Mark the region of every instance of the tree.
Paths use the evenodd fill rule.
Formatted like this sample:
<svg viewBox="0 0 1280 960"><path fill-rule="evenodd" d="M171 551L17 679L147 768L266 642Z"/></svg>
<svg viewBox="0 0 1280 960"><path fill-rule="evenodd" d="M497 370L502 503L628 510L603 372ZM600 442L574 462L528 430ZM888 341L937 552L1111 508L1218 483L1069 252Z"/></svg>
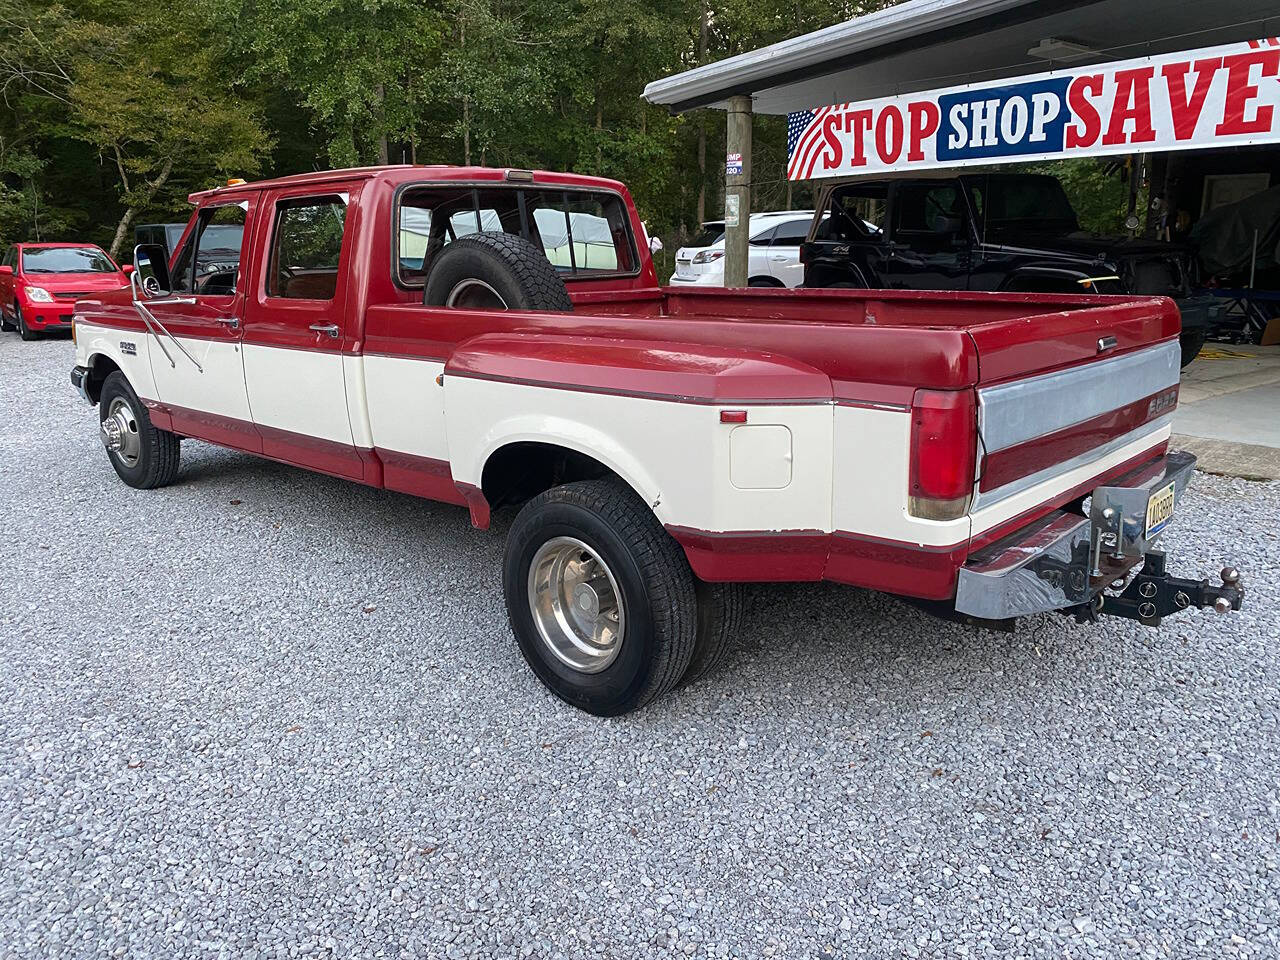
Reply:
<svg viewBox="0 0 1280 960"><path fill-rule="evenodd" d="M108 249L116 257L138 212L156 202L168 185L205 186L226 173L253 173L271 142L253 107L229 89L214 51L204 39L210 33L198 7L173 11L122 3L88 5L74 11L62 6L27 9L22 18L5 20L6 34L0 48L1 83L24 103L41 102L48 113L42 132L44 138L71 137L92 146L102 162L114 170L118 215Z"/></svg>

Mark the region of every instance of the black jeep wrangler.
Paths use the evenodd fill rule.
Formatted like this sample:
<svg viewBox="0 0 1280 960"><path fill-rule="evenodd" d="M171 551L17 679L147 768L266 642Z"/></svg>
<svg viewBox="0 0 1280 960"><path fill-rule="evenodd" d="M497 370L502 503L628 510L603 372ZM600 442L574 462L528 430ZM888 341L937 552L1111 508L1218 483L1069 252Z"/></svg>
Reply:
<svg viewBox="0 0 1280 960"><path fill-rule="evenodd" d="M1182 313L1182 362L1185 367L1199 353L1217 305L1213 297L1192 297L1194 259L1189 249L1166 242L1097 236L1084 232L1060 182L1051 175L1008 173L973 174L860 180L828 186L821 196L809 240L801 249L806 288L841 287L905 289L945 289L1019 292L1148 294L1173 297Z"/></svg>

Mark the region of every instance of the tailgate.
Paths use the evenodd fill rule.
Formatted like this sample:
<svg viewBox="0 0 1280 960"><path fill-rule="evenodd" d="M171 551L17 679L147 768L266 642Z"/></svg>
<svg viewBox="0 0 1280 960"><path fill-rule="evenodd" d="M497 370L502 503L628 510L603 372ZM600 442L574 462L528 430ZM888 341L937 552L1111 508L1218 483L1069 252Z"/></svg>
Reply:
<svg viewBox="0 0 1280 960"><path fill-rule="evenodd" d="M978 422L982 455L973 513L1004 503L1016 503L1014 514L1077 488L1081 483L1167 441L1180 377L1179 317L1173 301L1118 299L1115 304L1037 316L1028 321L1001 321L970 328L979 355ZM993 524L1010 510L987 511ZM975 515L975 534L986 525Z"/></svg>

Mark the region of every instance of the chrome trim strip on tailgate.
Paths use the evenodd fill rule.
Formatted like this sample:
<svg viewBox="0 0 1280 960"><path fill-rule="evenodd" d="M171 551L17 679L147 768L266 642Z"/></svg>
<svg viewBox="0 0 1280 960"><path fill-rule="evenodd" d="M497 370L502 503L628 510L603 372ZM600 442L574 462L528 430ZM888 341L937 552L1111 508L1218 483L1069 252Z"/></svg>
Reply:
<svg viewBox="0 0 1280 960"><path fill-rule="evenodd" d="M980 389L978 419L983 446L988 453L996 452L1086 421L1166 389L1179 383L1181 354L1179 342L1175 340L1132 353L1010 383Z"/></svg>

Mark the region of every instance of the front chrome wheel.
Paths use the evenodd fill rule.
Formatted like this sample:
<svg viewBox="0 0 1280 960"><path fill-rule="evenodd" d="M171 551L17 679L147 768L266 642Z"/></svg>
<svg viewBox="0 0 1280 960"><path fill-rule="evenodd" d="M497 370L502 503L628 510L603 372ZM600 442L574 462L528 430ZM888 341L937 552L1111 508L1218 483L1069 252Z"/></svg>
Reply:
<svg viewBox="0 0 1280 960"><path fill-rule="evenodd" d="M141 438L137 416L126 398L121 396L115 396L110 402L106 418L102 419L100 427L102 441L108 453L127 467L137 466L141 453Z"/></svg>
<svg viewBox="0 0 1280 960"><path fill-rule="evenodd" d="M613 574L596 551L582 541L571 537L557 537L544 543L533 557L528 576L528 599L535 627L543 643L558 660L576 671L591 674L604 670L618 657L624 639L626 616L621 591Z"/></svg>

